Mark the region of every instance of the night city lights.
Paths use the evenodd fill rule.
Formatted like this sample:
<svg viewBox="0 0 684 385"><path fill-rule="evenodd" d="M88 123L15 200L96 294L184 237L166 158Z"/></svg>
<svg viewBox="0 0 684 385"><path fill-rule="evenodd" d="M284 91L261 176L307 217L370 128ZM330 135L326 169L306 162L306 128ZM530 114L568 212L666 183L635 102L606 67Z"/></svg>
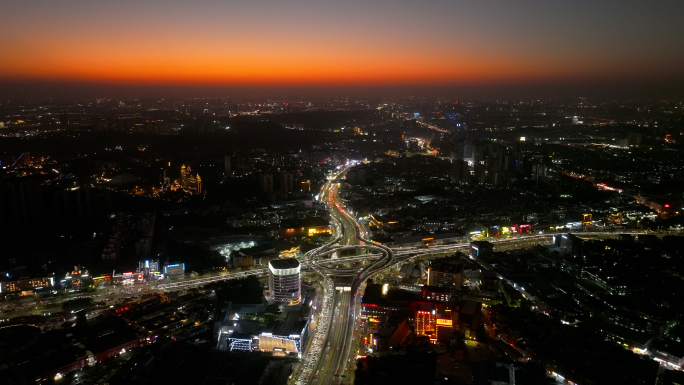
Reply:
<svg viewBox="0 0 684 385"><path fill-rule="evenodd" d="M667 385L684 384L684 127L684 2L496 0L484 1L403 0L188 1L26 0L3 3L0 46L0 295L0 384L113 385L147 384L314 385L432 384L437 385Z"/></svg>

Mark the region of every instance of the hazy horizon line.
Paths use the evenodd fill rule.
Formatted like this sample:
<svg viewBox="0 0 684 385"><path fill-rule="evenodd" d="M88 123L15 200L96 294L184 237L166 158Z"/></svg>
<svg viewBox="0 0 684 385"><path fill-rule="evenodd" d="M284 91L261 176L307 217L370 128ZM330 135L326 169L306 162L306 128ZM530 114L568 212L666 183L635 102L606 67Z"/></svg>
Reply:
<svg viewBox="0 0 684 385"><path fill-rule="evenodd" d="M371 98L403 98L408 97L476 99L522 99L591 98L625 100L684 99L684 80L673 81L669 80L636 82L612 81L599 82L590 80L585 81L525 82L421 83L361 83L339 84L209 84L106 82L39 80L4 80L0 84L0 99L56 99L131 98L135 99L154 98L283 98L334 98L338 97Z"/></svg>

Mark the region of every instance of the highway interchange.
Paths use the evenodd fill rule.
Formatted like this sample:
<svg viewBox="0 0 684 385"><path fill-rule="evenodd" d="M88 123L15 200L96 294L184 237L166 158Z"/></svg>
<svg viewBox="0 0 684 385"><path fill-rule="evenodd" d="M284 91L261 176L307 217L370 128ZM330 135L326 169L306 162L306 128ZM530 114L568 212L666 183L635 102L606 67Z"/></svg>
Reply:
<svg viewBox="0 0 684 385"><path fill-rule="evenodd" d="M439 256L467 250L470 243L449 245L433 246L428 249L417 247L393 250L385 246L375 244L364 238L366 233L363 228L345 209L337 193L338 183L345 173L344 169L333 177L323 186L319 199L325 202L333 220L334 239L327 244L310 251L305 255L304 263L324 277L326 290L317 329L310 345L310 350L304 352L302 363L303 369L298 373L297 384L344 384L353 382L353 373L350 369L357 353L353 344L355 329L359 324L361 289L367 279L376 273L418 256ZM492 243L506 243L518 246L527 246L531 243L550 243L552 234L546 235L533 235L517 238L503 239ZM357 249L361 251L361 255L341 256L342 252ZM600 236L598 232L591 235Z"/></svg>
<svg viewBox="0 0 684 385"><path fill-rule="evenodd" d="M466 251L469 247L469 243L433 246L428 249L417 247L393 250L385 246L374 244L364 238L365 232L362 227L345 209L337 194L338 183L347 170L341 170L323 186L319 199L325 202L333 220L334 239L325 245L310 251L305 256L305 264L321 275L325 281L324 305L320 311L320 317L315 335L310 345L310 350L304 352L302 361L303 369L298 373L297 384L342 384L353 383L353 364L357 352L353 344L355 331L360 321L360 289L371 275L418 256L432 256L447 255L459 251ZM503 239L491 242L497 244L509 244L517 246L528 246L532 243L550 243L553 234L545 234ZM364 252L360 255L340 256L340 252L355 249ZM594 232L586 235L595 236L615 235L614 232ZM332 246L339 242L341 246Z"/></svg>
<svg viewBox="0 0 684 385"><path fill-rule="evenodd" d="M359 322L360 300L359 289L371 275L392 265L394 261L392 250L386 246L376 245L364 238L365 231L344 209L337 194L337 183L344 174L344 169L324 185L319 199L326 203L333 219L335 239L322 247L312 250L305 255L305 260L309 266L321 275L326 281L326 288L334 290L324 293L326 305L322 310L323 321L319 321L317 332L311 344L313 351L304 357L303 363L304 367L298 378L298 384L331 384L348 383L351 374L348 370L356 354L356 350L352 344L356 326ZM356 252L376 251L375 253L349 257L339 255L349 251ZM322 257L328 257L330 265ZM332 246L339 241L340 246ZM349 265L352 260L357 262Z"/></svg>
<svg viewBox="0 0 684 385"><path fill-rule="evenodd" d="M357 352L353 343L355 331L360 322L360 305L364 282L374 274L417 257L436 257L453 254L458 251L467 251L469 243L391 249L371 242L365 238L367 232L346 210L337 193L338 182L344 175L347 169L342 169L323 186L319 200L325 203L331 214L333 225L333 240L322 246L307 252L302 262L302 268L314 271L323 277L324 287L322 306L315 309L316 327L302 356L302 366L295 372L292 380L298 384L345 384L353 382L353 365ZM267 268L261 268L206 277L161 283L143 288L128 289L126 293L101 292L91 295L95 300L139 294L134 292L171 291L200 286L213 282L250 276L267 274ZM549 244L554 234L527 235L488 241L500 246L523 247L538 243ZM581 236L600 237L615 235L615 231L585 233ZM645 233L621 229L620 233Z"/></svg>

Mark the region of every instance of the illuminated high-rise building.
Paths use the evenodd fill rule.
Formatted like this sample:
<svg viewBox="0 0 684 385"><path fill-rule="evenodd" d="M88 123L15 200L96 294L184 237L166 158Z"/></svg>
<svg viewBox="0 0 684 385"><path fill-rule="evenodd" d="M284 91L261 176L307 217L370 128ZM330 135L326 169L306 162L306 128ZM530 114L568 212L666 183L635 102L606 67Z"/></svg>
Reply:
<svg viewBox="0 0 684 385"><path fill-rule="evenodd" d="M416 335L421 336L429 336L433 338L436 331L436 325L435 310L417 310L415 318L415 331Z"/></svg>
<svg viewBox="0 0 684 385"><path fill-rule="evenodd" d="M269 268L269 288L270 294L274 301L283 303L296 304L300 302L301 298L301 267L299 261L294 258L285 258L270 261L268 266Z"/></svg>
<svg viewBox="0 0 684 385"><path fill-rule="evenodd" d="M181 170L180 186L187 192L191 194L201 194L203 190L202 189L202 182L199 174L193 175L190 167L188 166L182 165Z"/></svg>

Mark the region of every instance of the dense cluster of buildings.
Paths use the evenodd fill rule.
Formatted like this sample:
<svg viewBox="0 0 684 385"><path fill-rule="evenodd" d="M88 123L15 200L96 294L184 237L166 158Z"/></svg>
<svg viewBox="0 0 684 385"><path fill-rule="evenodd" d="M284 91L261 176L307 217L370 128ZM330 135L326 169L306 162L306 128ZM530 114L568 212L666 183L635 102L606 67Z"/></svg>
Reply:
<svg viewBox="0 0 684 385"><path fill-rule="evenodd" d="M391 350L400 350L407 344L420 344L421 338L426 343L446 348L458 334L463 338L473 340L483 327L481 312L482 302L451 298L451 289L437 286L423 286L419 292L378 284L370 284L366 287L361 306L361 318L368 321L367 332L363 337L364 343L369 352L387 352Z"/></svg>
<svg viewBox="0 0 684 385"><path fill-rule="evenodd" d="M58 381L73 371L91 371L105 363L116 363L116 357L124 356L129 350L154 343L162 336L182 339L210 329L202 324L206 319L209 303L205 296L192 293L180 296L172 292L170 296L154 295L108 306L91 304L73 316L61 317L26 317L2 328L3 340L12 342L1 350L3 362L11 362L16 371L4 371L5 379L44 382Z"/></svg>
<svg viewBox="0 0 684 385"><path fill-rule="evenodd" d="M649 357L671 369L682 369L684 346L677 338L680 329L679 308L673 303L680 301L671 258L677 258L683 237L646 235L617 235L610 239L595 240L581 235L568 233L549 237L538 246L504 251L495 251L491 242L471 241L468 253L417 262L405 262L398 270L381 278L381 283L369 283L363 295L361 316L364 320L360 347L363 357L378 352L430 352L445 355L445 360L463 367L457 372L437 358L437 371L453 381L472 381L476 378L491 378L477 373L482 361L521 368L532 358L546 365L555 356L545 351L543 334L561 333L560 327L581 325L583 332L598 334L586 347L597 347L607 339L617 343L605 348L622 357L624 351L637 354L620 359L634 361L634 370L653 370L653 361L635 359L640 355ZM533 314L543 314L541 321L553 320L559 331L539 330L534 326L521 327L520 321L542 326ZM575 371L573 378L600 378L588 369ZM530 312L532 318L513 322L514 312ZM556 362L552 366L567 374L569 362ZM640 284L646 279L660 282L657 286ZM509 375L503 383L510 383L515 376ZM578 348L570 354L587 354ZM487 352L478 350L483 345Z"/></svg>
<svg viewBox="0 0 684 385"><path fill-rule="evenodd" d="M249 352L258 351L271 353L277 356L301 357L308 336L311 331L311 322L314 317L313 308L306 304L311 302L314 296L313 290L308 290L294 302L290 293L282 292L277 284L274 288L270 290L271 304L238 305L234 306L230 303L223 313L223 319L215 324L214 331L217 338L217 349L223 351L244 351ZM297 282L295 289L286 289L290 291L301 291L301 282ZM269 271L269 288L274 274Z"/></svg>
<svg viewBox="0 0 684 385"><path fill-rule="evenodd" d="M681 367L681 345L673 342L666 344L671 351L669 356L663 353L662 346L659 354L651 350L661 340L667 340L671 338L668 328L680 323L676 304L681 300L677 289L679 280L672 275L677 269L671 259L679 254L683 237L642 234L634 236L628 234L618 235L611 239L593 240L580 234L563 234L552 236L553 245L542 247L476 255L472 257L490 267L502 283L512 286L526 297L539 311L557 315L567 324L581 322L588 327L601 331L606 337L626 346L640 354L648 354L675 367ZM655 286L643 282L659 282Z"/></svg>
<svg viewBox="0 0 684 385"><path fill-rule="evenodd" d="M583 324L641 354L648 354L671 366L682 366L679 281L676 264L681 244L676 238L626 235L600 241L590 238L591 231L634 229L681 229L683 171L681 103L665 101L649 104L593 103L584 99L565 101L462 101L409 98L397 100L266 101L213 99L119 100L101 99L76 106L52 102L19 103L11 100L0 106L0 189L0 239L8 245L7 259L0 262L0 292L10 302L15 295L86 289L111 284L126 292L164 277L181 278L185 273L266 268L270 305L230 305L211 332L194 323L206 320L207 301L194 297L154 298L115 307L114 312L134 326L134 331L57 339L55 346L70 345L69 357L31 370L49 378L142 344L160 333L189 337L208 332L220 350L262 352L291 357L301 354L314 315L307 305L313 295L301 286L301 267L296 258L329 240L332 229L327 211L314 196L333 169L354 164L339 185L339 194L355 217L369 228L370 240L396 249L471 242L467 255L405 263L382 283L367 286L362 305L364 352L409 349L449 353L452 359L477 352L477 347L508 314L488 315L493 306L515 309L530 304L533 310L558 317L567 325ZM521 361L530 354L511 321L498 341L490 344L495 363L502 354ZM552 245L496 252L489 241L528 234L553 235Z"/></svg>
<svg viewBox="0 0 684 385"><path fill-rule="evenodd" d="M202 184L202 180L199 174L193 174L191 168L182 164L180 174L180 179L174 182L177 187L182 189L188 193L194 195L198 195L203 193Z"/></svg>

